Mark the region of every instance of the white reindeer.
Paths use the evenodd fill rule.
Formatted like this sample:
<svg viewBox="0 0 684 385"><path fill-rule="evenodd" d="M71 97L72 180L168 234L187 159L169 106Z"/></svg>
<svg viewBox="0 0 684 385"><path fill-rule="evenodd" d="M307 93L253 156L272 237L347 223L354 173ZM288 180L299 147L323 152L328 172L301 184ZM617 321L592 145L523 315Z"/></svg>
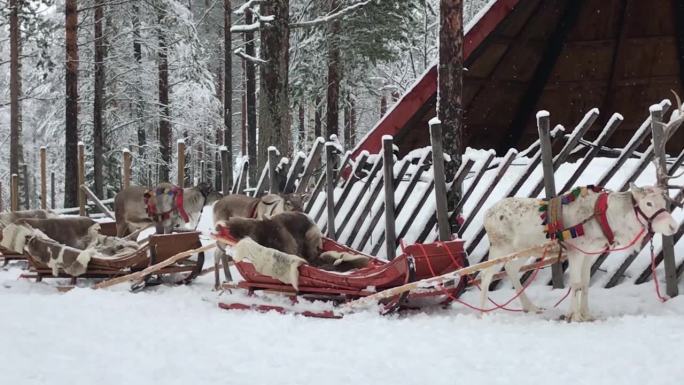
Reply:
<svg viewBox="0 0 684 385"><path fill-rule="evenodd" d="M657 187L645 187L641 188L631 185L628 192L595 192L590 190L576 198L573 202L563 205L563 225L565 229L583 222L584 235L563 241L569 264L569 275L571 291L571 303L567 319L573 321L586 321L591 319L588 308L588 288L590 277L591 258L580 251L592 252L601 251L608 248L619 248L630 244L639 245L643 237L649 232L670 235L674 234L678 226L666 208L666 192ZM485 214L484 225L490 241L490 258L494 259L524 249L546 242L545 226L540 219L540 199L512 197L505 199L491 207ZM525 294L519 279L519 271L525 259L518 259L505 263L505 270L516 290L521 293L519 298L525 311L530 312L540 311ZM494 266L482 272L481 289L481 307L486 305L489 284L500 266ZM602 194L606 194L607 204L604 214L596 214L597 202ZM608 227L601 225L603 215ZM542 257L536 254L529 257ZM609 241L612 232L613 241Z"/></svg>

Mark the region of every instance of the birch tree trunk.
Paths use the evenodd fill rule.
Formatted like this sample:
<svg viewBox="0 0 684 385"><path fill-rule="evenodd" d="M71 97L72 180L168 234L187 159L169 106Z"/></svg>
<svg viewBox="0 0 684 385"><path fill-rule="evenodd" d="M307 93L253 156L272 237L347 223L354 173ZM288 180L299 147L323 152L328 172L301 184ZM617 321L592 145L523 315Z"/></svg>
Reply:
<svg viewBox="0 0 684 385"><path fill-rule="evenodd" d="M341 67L339 41L339 37L341 26L338 18L329 23L327 40L328 44L328 50L327 54L328 64L327 91L327 109L326 132L326 139L333 135L339 135L339 93L341 77ZM339 7L339 0L329 0L329 12L332 13Z"/></svg>
<svg viewBox="0 0 684 385"><path fill-rule="evenodd" d="M104 15L103 9L104 0L96 0L94 31L94 52L95 58L94 67L94 90L93 113L93 157L94 179L94 193L102 200L104 196L103 169L103 155L104 151L103 144L104 140L103 135L103 119L102 114L104 94L105 90L104 83L105 79L104 64L105 47L103 41L102 22Z"/></svg>
<svg viewBox="0 0 684 385"><path fill-rule="evenodd" d="M162 160L160 168L160 181L169 181L172 149L171 146L171 130L169 104L168 65L168 48L163 27L166 16L166 9L164 3L159 3L157 7L158 29L158 72L159 106L160 111L159 120L159 137L160 149Z"/></svg>
<svg viewBox="0 0 684 385"><path fill-rule="evenodd" d="M444 150L451 157L451 161L445 161L445 174L447 182L452 182L461 163L462 147L462 141L463 109L462 104L463 82L463 0L441 0L440 9L439 56L438 81L437 114L442 124L442 134ZM453 188L448 190L447 199L450 223L453 229L455 225L456 213L453 213L460 194L460 188Z"/></svg>
<svg viewBox="0 0 684 385"><path fill-rule="evenodd" d="M257 158L257 126L256 103L256 73L255 66L252 62L245 60L246 91L247 127L247 151L249 162L249 178L250 186L256 185L259 172ZM245 50L246 54L252 57L256 56L254 37L254 32L247 32L244 34L245 44ZM253 15L250 9L245 11L245 23L250 25L253 21Z"/></svg>
<svg viewBox="0 0 684 385"><path fill-rule="evenodd" d="M260 65L259 135L258 148L258 166L263 166L267 161L267 150L269 146L275 146L283 156L290 156L292 151L291 144L288 83L289 61L289 0L274 0L260 4L262 15L274 15L274 20L270 26L262 29L260 34L261 48L261 57L265 62Z"/></svg>
<svg viewBox="0 0 684 385"><path fill-rule="evenodd" d="M65 207L76 207L78 204L78 183L74 182L78 180L77 172L78 166L77 154L78 136L78 50L77 31L78 17L76 0L66 0L65 4L66 46L66 71L65 80L66 88L65 123L65 199L64 201Z"/></svg>

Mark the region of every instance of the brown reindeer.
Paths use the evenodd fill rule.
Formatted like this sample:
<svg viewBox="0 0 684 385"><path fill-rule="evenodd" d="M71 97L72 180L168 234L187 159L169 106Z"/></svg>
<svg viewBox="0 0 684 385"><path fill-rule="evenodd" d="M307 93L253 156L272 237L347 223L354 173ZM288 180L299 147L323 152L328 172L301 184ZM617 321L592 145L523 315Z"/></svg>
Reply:
<svg viewBox="0 0 684 385"><path fill-rule="evenodd" d="M115 197L114 206L117 228L117 236L122 237L153 225L156 227L158 233L170 233L173 229L181 226L185 223L191 223L195 227L204 206L221 198L220 194L216 193L208 183L201 183L194 187L182 189L169 183L161 183L152 189L140 186L132 186L119 192Z"/></svg>

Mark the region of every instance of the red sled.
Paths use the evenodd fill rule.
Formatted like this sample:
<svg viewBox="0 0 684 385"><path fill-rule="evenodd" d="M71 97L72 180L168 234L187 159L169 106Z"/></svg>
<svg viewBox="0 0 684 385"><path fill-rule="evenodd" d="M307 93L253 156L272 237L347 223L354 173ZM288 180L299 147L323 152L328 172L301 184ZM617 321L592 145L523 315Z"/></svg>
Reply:
<svg viewBox="0 0 684 385"><path fill-rule="evenodd" d="M226 309L246 309L260 311L273 311L325 318L338 318L334 310L312 311L297 311L297 307L302 304L301 299L316 300L325 300L337 304L368 296L380 291L415 281L445 274L467 266L467 261L462 239L428 244L415 244L403 247L402 254L391 261L385 261L369 255L370 263L365 267L346 272L326 271L310 265L303 265L299 267L298 291L288 284L283 283L271 277L258 273L250 262L242 261L234 263L243 279L233 287L247 290L250 296L254 296L255 292L260 290L288 296L291 305L255 304L246 304L242 302L220 302L219 307ZM421 307L427 305L446 304L457 298L465 290L466 280L462 279L446 287L426 289L405 293L380 304L383 314L401 309ZM364 254L329 239L323 239L323 251L339 251L359 255Z"/></svg>

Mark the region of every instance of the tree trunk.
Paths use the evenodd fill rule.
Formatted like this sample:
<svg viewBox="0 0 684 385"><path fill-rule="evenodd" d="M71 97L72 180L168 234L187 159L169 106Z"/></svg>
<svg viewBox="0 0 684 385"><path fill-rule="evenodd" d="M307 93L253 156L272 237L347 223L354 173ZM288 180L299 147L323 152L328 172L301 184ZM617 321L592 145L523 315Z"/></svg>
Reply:
<svg viewBox="0 0 684 385"><path fill-rule="evenodd" d="M463 113L462 104L463 82L463 0L441 0L440 13L439 56L438 81L437 114L442 124L442 132L444 152L450 155L451 161L445 163L445 174L447 182L452 182L461 163L462 151L462 125ZM451 188L447 196L450 224L454 228L457 213L453 213L460 194L460 188Z"/></svg>
<svg viewBox="0 0 684 385"><path fill-rule="evenodd" d="M103 41L102 26L102 22L104 14L103 9L104 0L96 0L94 32L94 53L95 57L94 82L93 121L93 142L94 193L102 200L104 196L103 157L104 150L103 145L104 140L103 135L103 121L102 114L104 94L105 90L104 83L105 79L104 68L104 55L105 47Z"/></svg>
<svg viewBox="0 0 684 385"><path fill-rule="evenodd" d="M159 120L159 139L161 156L160 179L163 181L169 181L171 158L172 151L171 144L171 129L169 103L168 64L168 49L165 37L163 25L166 17L166 10L164 4L160 2L157 9L158 25L158 79L160 115Z"/></svg>
<svg viewBox="0 0 684 385"><path fill-rule="evenodd" d="M257 158L257 126L256 103L256 74L255 65L249 61L245 61L246 85L247 127L247 151L249 162L249 178L250 186L255 186L259 174ZM254 37L254 32L246 32L244 36L245 40L245 50L246 54L253 57L256 55ZM250 25L253 21L253 16L251 10L245 11L245 23Z"/></svg>
<svg viewBox="0 0 684 385"><path fill-rule="evenodd" d="M298 117L299 121L298 136L298 146L300 150L304 150L307 144L306 141L305 118L305 110L304 105L301 101L298 106Z"/></svg>
<svg viewBox="0 0 684 385"><path fill-rule="evenodd" d="M289 49L289 0L274 0L260 4L262 15L274 15L274 20L269 27L262 29L260 35L261 47L261 58L266 62L260 65L259 135L258 148L258 166L263 167L267 162L267 149L271 146L275 146L283 156L290 156L291 152L289 102L288 89Z"/></svg>
<svg viewBox="0 0 684 385"><path fill-rule="evenodd" d="M15 174L19 175L19 164L23 163L23 159L21 116L21 106L20 102L21 92L21 69L19 57L20 53L21 36L20 27L20 20L19 16L21 4L21 0L10 0L10 13L9 17L10 21L10 116L10 174Z"/></svg>
<svg viewBox="0 0 684 385"><path fill-rule="evenodd" d="M74 207L78 206L78 191L79 187L77 182L78 159L77 149L78 141L78 51L77 28L78 21L77 6L77 0L66 0L65 5L65 15L66 35L65 39L66 49L66 71L65 80L66 88L65 123L65 201L64 200L65 207Z"/></svg>
<svg viewBox="0 0 684 385"><path fill-rule="evenodd" d="M320 95L317 95L315 101L315 105L314 128L314 132L315 138L321 137L322 133L322 118L321 114L322 108L321 103L322 101Z"/></svg>
<svg viewBox="0 0 684 385"><path fill-rule="evenodd" d="M222 173L226 173L228 182L228 187L232 187L233 182L232 157L232 66L232 36L230 31L231 23L231 0L224 0L224 83L223 90L224 94L223 98L224 108L224 121L223 144L227 147L229 159L226 170L221 170Z"/></svg>
<svg viewBox="0 0 684 385"><path fill-rule="evenodd" d="M327 139L332 135L339 135L339 93L341 77L341 67L339 41L339 36L341 27L339 18L329 23L327 40L328 44L328 50L327 54L328 64L327 91L327 110L326 133ZM333 12L338 8L339 0L329 0L329 12Z"/></svg>
<svg viewBox="0 0 684 385"><path fill-rule="evenodd" d="M137 2L133 1L132 4L132 19L134 31L133 30L134 39L133 44L134 56L138 70L137 79L136 95L135 95L137 126L138 152L141 162L140 164L144 164L145 156L145 147L147 146L144 113L143 96L140 91L143 87L142 82L142 55L141 44L140 25L139 8ZM145 180L145 184L150 185L152 184L152 180ZM139 180L143 181L143 176L139 176Z"/></svg>
<svg viewBox="0 0 684 385"><path fill-rule="evenodd" d="M381 95L380 106L380 113L381 117L384 116L387 110L387 99L385 94L384 96L384 91L382 97Z"/></svg>
<svg viewBox="0 0 684 385"><path fill-rule="evenodd" d="M345 129L345 136L344 138L347 149L352 149L355 145L356 138L355 125L356 116L355 103L353 96L349 92L346 97L345 107L344 111Z"/></svg>

